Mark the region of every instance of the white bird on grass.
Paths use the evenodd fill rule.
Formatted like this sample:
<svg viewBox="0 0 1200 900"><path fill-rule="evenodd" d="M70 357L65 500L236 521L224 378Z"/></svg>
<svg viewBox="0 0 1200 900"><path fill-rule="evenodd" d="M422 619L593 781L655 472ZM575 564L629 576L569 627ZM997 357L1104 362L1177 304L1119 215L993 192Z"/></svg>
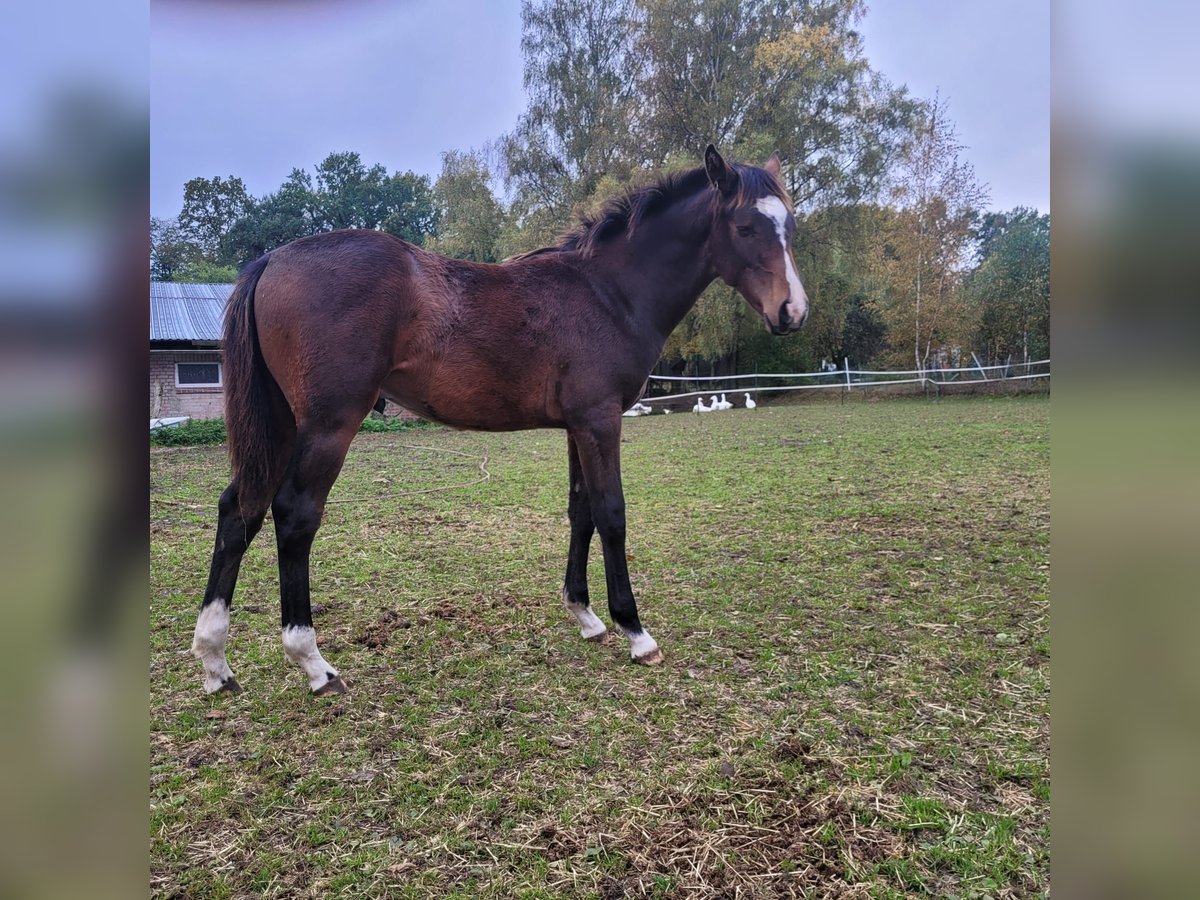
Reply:
<svg viewBox="0 0 1200 900"><path fill-rule="evenodd" d="M697 401L692 410L697 413L706 413L712 411L711 407L705 406L703 398L701 396Z"/></svg>
<svg viewBox="0 0 1200 900"><path fill-rule="evenodd" d="M648 415L652 413L652 408L639 402L637 402L628 410L623 413L623 417L635 417L644 415Z"/></svg>
<svg viewBox="0 0 1200 900"><path fill-rule="evenodd" d="M754 401L747 392L745 395L746 405L745 403L747 409L755 409L757 405L755 401Z"/></svg>
<svg viewBox="0 0 1200 900"><path fill-rule="evenodd" d="M722 393L721 396L719 408L723 410L728 410L733 408L733 404L727 401L726 394Z"/></svg>

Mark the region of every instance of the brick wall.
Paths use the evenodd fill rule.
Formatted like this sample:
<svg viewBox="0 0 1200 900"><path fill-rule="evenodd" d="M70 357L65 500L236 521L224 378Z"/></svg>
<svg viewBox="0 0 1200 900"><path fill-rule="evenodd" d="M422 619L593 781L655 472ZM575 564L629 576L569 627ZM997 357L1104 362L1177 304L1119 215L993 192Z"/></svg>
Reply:
<svg viewBox="0 0 1200 900"><path fill-rule="evenodd" d="M223 416L223 390L219 387L177 387L175 363L180 362L212 362L221 360L221 351L201 352L160 351L150 350L150 417L177 416L189 416L199 419L219 418Z"/></svg>

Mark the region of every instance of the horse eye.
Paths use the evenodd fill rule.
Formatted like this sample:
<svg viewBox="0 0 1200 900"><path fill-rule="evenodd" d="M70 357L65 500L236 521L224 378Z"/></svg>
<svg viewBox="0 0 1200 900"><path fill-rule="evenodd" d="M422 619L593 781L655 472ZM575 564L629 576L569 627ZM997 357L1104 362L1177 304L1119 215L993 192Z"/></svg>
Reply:
<svg viewBox="0 0 1200 900"><path fill-rule="evenodd" d="M746 237L751 236L754 232L753 226L737 226L737 232L739 236Z"/></svg>

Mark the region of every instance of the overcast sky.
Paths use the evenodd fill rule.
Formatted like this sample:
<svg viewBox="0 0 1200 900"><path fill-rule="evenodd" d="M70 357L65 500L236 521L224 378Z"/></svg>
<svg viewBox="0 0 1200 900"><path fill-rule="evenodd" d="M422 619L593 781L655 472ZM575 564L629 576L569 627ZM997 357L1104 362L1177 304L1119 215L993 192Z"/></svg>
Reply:
<svg viewBox="0 0 1200 900"><path fill-rule="evenodd" d="M512 128L523 108L519 3L476 0L266 0L252 4L223 0L155 0L151 8L151 212L160 217L179 213L183 183L193 176L239 175L255 197L276 189L294 166L311 169L331 151L358 150L366 163L437 176L443 150L477 148ZM1049 105L1050 39L1049 4L1043 0L978 3L959 0L878 0L862 24L868 59L894 83L907 85L916 96L929 97L940 88L979 179L990 186L993 209L1024 205L1049 211Z"/></svg>

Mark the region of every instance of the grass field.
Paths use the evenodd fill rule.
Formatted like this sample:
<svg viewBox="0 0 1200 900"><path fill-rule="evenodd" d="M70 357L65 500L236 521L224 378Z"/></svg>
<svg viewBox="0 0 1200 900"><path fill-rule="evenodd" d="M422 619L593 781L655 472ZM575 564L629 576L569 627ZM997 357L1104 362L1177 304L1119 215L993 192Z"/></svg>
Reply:
<svg viewBox="0 0 1200 900"><path fill-rule="evenodd" d="M216 501L227 472L222 447L190 448L151 456L151 889L156 896L636 897L1027 896L1048 891L1049 723L1049 399L1044 396L808 404L626 420L623 451L631 572L643 619L668 657L658 670L631 665L623 638L603 647L584 642L558 600L567 549L565 437L556 431L489 435L438 430L358 436L332 496L331 504L313 550L314 620L325 654L352 686L346 697L314 700L300 671L285 662L280 644L274 539L269 522L244 560L228 656L245 694L208 699L188 648L213 540ZM603 618L604 581L598 543L592 553L592 596ZM478 481L484 456L491 480L461 489L387 496Z"/></svg>

